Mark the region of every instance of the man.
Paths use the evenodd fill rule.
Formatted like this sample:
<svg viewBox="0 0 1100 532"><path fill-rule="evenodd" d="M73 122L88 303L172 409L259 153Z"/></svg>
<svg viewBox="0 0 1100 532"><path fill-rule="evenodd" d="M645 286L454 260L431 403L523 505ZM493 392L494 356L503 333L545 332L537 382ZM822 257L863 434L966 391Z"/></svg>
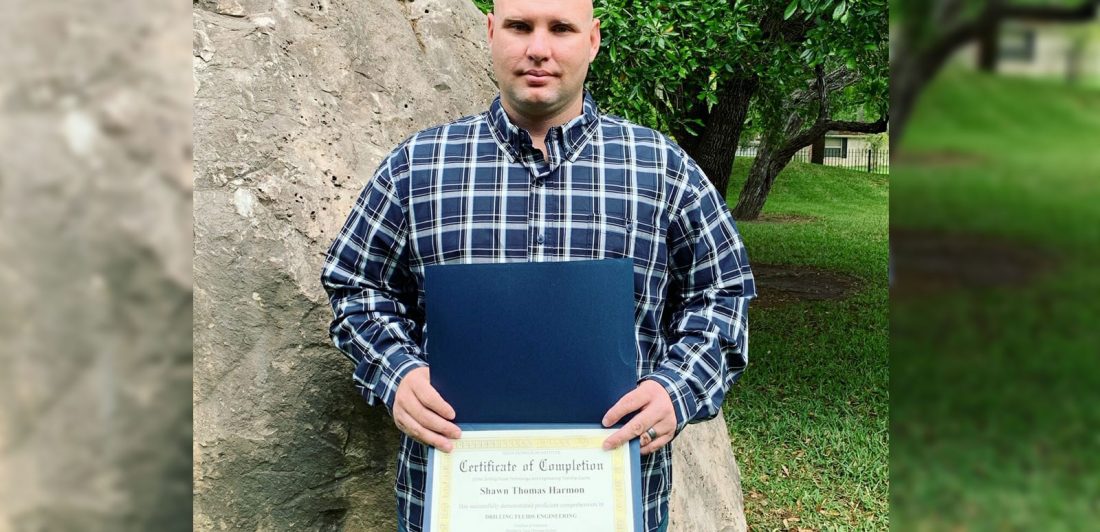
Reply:
<svg viewBox="0 0 1100 532"><path fill-rule="evenodd" d="M590 0L498 0L488 18L488 36L500 94L487 112L416 133L389 154L363 192L328 255L322 278L335 312L330 332L336 345L355 362L354 381L368 404L385 403L403 434L397 479L399 528L419 532L423 513L427 445L448 453L462 433L453 422L456 413L429 383L429 353L423 352L423 276L425 265L446 263L554 261L631 257L634 262L639 385L609 410L602 421L608 427L634 412L633 419L604 442L607 449L641 438L645 530L667 530L671 464L670 442L687 423L714 418L728 389L747 364L747 305L756 292L744 248L724 200L681 148L657 132L597 112L594 101L582 90L588 67L600 47L600 30Z"/></svg>

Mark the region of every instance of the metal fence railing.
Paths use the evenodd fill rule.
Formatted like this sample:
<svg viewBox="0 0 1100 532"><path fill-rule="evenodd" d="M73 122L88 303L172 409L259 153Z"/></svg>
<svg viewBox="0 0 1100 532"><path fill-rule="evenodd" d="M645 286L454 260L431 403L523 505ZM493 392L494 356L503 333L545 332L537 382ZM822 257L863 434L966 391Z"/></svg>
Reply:
<svg viewBox="0 0 1100 532"><path fill-rule="evenodd" d="M879 174L889 174L890 160L888 150L876 150L872 148L862 149L847 149L842 152L838 149L827 149L823 161L824 165L842 168L855 171L860 171ZM796 153L792 160L809 163L811 159L811 147L806 147ZM736 156L741 157L756 157L756 146L744 146L737 149Z"/></svg>

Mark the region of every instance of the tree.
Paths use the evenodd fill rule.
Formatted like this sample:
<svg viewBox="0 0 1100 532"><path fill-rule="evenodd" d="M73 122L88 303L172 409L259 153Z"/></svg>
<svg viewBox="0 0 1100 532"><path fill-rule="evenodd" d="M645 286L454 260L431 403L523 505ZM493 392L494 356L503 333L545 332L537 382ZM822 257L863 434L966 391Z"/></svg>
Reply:
<svg viewBox="0 0 1100 532"><path fill-rule="evenodd" d="M596 6L604 36L603 49L591 67L589 87L605 110L670 134L693 157L719 190L725 189L743 124L758 83L757 61L765 36L759 20L769 17L782 23L782 9L761 1L729 2L725 0L686 1L682 0L608 0Z"/></svg>
<svg viewBox="0 0 1100 532"><path fill-rule="evenodd" d="M779 173L802 147L823 143L824 135L833 130L873 133L884 132L887 126L888 62L887 9L885 1L867 1L856 3L838 3L828 16L829 22L823 21L823 15L812 11L804 12L793 1L784 15L790 18L802 17L815 20L801 42L777 44L773 61L786 61L795 54L800 60L794 68L775 65L758 92L756 104L760 121L760 143L746 181L734 209L735 218L746 220L757 219ZM876 117L869 121L852 118L864 116Z"/></svg>
<svg viewBox="0 0 1100 532"><path fill-rule="evenodd" d="M788 4L762 0L607 0L597 3L596 10L604 36L603 48L591 66L588 85L605 111L668 133L693 157L719 191L726 192L737 148L751 111L763 123L782 128L790 111L782 102L794 92L813 85L816 63L856 61L853 67L862 67L858 58L877 51L876 64L885 65L887 25L886 0L793 0ZM885 88L885 68L878 73L860 79L879 77L879 84ZM832 108L839 111L843 107L839 99ZM867 50L867 42L874 42L873 50Z"/></svg>
<svg viewBox="0 0 1100 532"><path fill-rule="evenodd" d="M828 131L837 130L868 133L886 132L887 118L885 112L878 120L871 122L835 119L830 109L830 96L856 84L859 79L858 73L842 66L826 74L824 65L816 65L817 78L812 89L796 91L786 100L791 110L783 124L771 128L763 135L747 179L733 211L738 220L751 220L759 217L772 186L779 173L799 150L820 140ZM803 110L810 103L817 108L816 116L809 120Z"/></svg>
<svg viewBox="0 0 1100 532"><path fill-rule="evenodd" d="M647 2L609 0L598 9L605 33L604 51L593 63L590 88L611 112L670 133L698 163L718 190L726 191L738 143L744 135L750 111L771 126L782 127L790 113L782 99L814 82L814 65L827 60L845 60L867 54L866 40L874 40L880 64L885 66L886 0L792 0L788 5L766 1L697 1L655 0ZM883 67L880 86L886 87Z"/></svg>
<svg viewBox="0 0 1100 532"><path fill-rule="evenodd" d="M1069 0L1046 2L1038 0L1011 3L1004 0L938 0L932 1L907 0L896 2L891 11L892 23L892 58L890 71L891 87L891 148L902 139L912 110L921 93L955 51L973 41L995 39L1003 21L1024 19L1038 21L1067 22L1081 22L1095 20L1100 0Z"/></svg>

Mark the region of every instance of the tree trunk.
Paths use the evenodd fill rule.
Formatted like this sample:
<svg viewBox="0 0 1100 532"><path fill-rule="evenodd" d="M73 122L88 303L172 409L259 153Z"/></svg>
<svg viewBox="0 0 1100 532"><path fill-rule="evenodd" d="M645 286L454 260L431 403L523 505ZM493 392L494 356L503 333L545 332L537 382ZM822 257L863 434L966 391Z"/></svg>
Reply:
<svg viewBox="0 0 1100 532"><path fill-rule="evenodd" d="M824 164L825 150L825 138L823 136L814 141L811 150L811 163L816 164Z"/></svg>
<svg viewBox="0 0 1100 532"><path fill-rule="evenodd" d="M758 82L754 76L749 75L732 79L723 86L718 95L719 101L712 109L707 121L704 132L699 138L694 150L688 151L722 196L725 197L741 132L743 128L750 102L757 88Z"/></svg>
<svg viewBox="0 0 1100 532"><path fill-rule="evenodd" d="M696 134L690 133L685 127L674 127L670 132L679 146L688 153L693 155L697 152L697 148L700 139L701 131ZM710 114L704 103L696 103L688 112L686 118L689 120L695 119L707 125Z"/></svg>
<svg viewBox="0 0 1100 532"><path fill-rule="evenodd" d="M765 140L761 145L732 214L736 220L754 220L759 217L772 187L778 174L788 163L799 148L791 149L787 146L775 151Z"/></svg>
<svg viewBox="0 0 1100 532"><path fill-rule="evenodd" d="M938 68L927 70L922 69L922 65L914 61L909 61L904 64L891 65L890 94L890 123L889 146L891 153L897 153L900 141L903 137L912 111L930 76L925 76L926 73L935 72ZM900 58L896 63L903 63Z"/></svg>
<svg viewBox="0 0 1100 532"><path fill-rule="evenodd" d="M902 28L895 43L892 35L892 58L890 64L890 128L889 143L891 152L895 153L906 130L911 113L924 89L955 50L970 41L969 36L957 35L952 39L944 38L937 44L922 52L915 51L908 33Z"/></svg>
<svg viewBox="0 0 1100 532"><path fill-rule="evenodd" d="M979 36L978 47L978 68L982 71L990 73L995 73L997 69L998 58L999 54L999 40L1000 34L999 25L995 24L992 27Z"/></svg>

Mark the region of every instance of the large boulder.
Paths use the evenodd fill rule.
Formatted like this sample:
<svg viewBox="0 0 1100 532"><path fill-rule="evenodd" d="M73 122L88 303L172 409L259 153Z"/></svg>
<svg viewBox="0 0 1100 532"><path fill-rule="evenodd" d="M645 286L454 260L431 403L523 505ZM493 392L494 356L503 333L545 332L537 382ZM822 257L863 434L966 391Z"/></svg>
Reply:
<svg viewBox="0 0 1100 532"><path fill-rule="evenodd" d="M717 532L743 532L748 529L744 513L739 469L730 448L729 432L724 418L721 414L714 419L686 427L674 442L673 455L673 483L670 504L670 532L712 531Z"/></svg>
<svg viewBox="0 0 1100 532"><path fill-rule="evenodd" d="M333 348L326 331L332 313L318 280L324 254L361 189L384 155L413 131L485 109L495 94L485 37L485 17L467 0L386 0L340 3L318 0L297 3L238 0L205 0L194 3L193 40L195 172L194 329L194 524L197 529L302 529L388 531L395 530L394 480L398 434L384 409L365 407L350 383L351 364ZM719 491L683 491L678 508L716 508ZM726 486L736 486L735 468L715 479L709 466L707 477ZM700 427L692 427L678 442L688 450ZM730 454L727 438L725 448L707 452ZM698 476L680 467L678 475ZM696 515L690 509L674 515Z"/></svg>
<svg viewBox="0 0 1100 532"><path fill-rule="evenodd" d="M484 16L467 0L383 0L366 2L217 0L193 4L195 288L194 303L194 524L197 529L272 530L396 530L393 484L399 435L383 409L366 408L350 384L351 364L332 346L326 331L332 313L319 281L322 258L360 191L384 155L413 131L486 108L495 93L484 35Z"/></svg>

